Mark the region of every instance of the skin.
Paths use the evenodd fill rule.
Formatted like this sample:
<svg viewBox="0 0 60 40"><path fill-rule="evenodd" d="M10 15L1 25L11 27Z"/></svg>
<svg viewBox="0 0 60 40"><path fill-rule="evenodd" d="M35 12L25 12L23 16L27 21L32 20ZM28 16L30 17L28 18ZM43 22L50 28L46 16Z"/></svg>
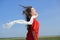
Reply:
<svg viewBox="0 0 60 40"><path fill-rule="evenodd" d="M37 14L36 10L33 8L31 8L31 14L32 16L36 16Z"/></svg>

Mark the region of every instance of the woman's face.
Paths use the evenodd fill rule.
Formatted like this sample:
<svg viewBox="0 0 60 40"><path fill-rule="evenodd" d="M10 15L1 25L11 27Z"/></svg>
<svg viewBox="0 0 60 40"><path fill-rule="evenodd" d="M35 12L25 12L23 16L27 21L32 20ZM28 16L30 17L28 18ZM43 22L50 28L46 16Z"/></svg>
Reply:
<svg viewBox="0 0 60 40"><path fill-rule="evenodd" d="M31 14L32 16L37 14L36 10L33 8L31 8Z"/></svg>

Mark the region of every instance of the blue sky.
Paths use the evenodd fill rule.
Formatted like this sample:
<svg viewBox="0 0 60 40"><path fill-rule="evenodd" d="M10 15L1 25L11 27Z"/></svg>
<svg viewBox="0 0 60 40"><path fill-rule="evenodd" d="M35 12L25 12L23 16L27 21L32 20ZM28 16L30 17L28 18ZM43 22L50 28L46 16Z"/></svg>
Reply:
<svg viewBox="0 0 60 40"><path fill-rule="evenodd" d="M22 19L25 20L24 17L24 15L22 15L23 8L18 6L20 4L27 6L33 6L37 11L39 15L38 18L37 18L40 24L39 35L40 36L45 36L56 35L60 35L60 0L0 0L0 38L3 37L25 37L27 32L26 27L26 25L20 24L15 24L12 28L8 29L3 28L3 26L2 25L10 21L18 19Z"/></svg>

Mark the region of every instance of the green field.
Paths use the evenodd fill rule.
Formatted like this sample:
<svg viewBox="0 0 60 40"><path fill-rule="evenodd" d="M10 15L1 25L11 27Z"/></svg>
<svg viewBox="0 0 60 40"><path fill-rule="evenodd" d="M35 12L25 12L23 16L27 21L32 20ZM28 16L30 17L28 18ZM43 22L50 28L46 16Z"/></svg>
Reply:
<svg viewBox="0 0 60 40"><path fill-rule="evenodd" d="M60 40L60 36L56 37L40 37L39 40ZM25 38L0 38L0 40L25 40Z"/></svg>

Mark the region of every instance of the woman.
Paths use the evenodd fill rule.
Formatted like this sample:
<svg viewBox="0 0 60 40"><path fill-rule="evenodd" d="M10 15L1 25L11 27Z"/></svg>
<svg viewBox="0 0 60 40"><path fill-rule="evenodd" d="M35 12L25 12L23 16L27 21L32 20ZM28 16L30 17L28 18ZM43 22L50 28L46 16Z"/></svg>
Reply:
<svg viewBox="0 0 60 40"><path fill-rule="evenodd" d="M38 40L38 36L39 28L39 24L36 18L37 18L38 15L36 11L33 7L30 7L26 8L23 12L24 16L25 14L26 20L27 21L23 20L17 20L7 23L6 26L10 27L14 24L17 23L22 24L26 24L27 25L27 29L28 31L26 36L26 40Z"/></svg>

